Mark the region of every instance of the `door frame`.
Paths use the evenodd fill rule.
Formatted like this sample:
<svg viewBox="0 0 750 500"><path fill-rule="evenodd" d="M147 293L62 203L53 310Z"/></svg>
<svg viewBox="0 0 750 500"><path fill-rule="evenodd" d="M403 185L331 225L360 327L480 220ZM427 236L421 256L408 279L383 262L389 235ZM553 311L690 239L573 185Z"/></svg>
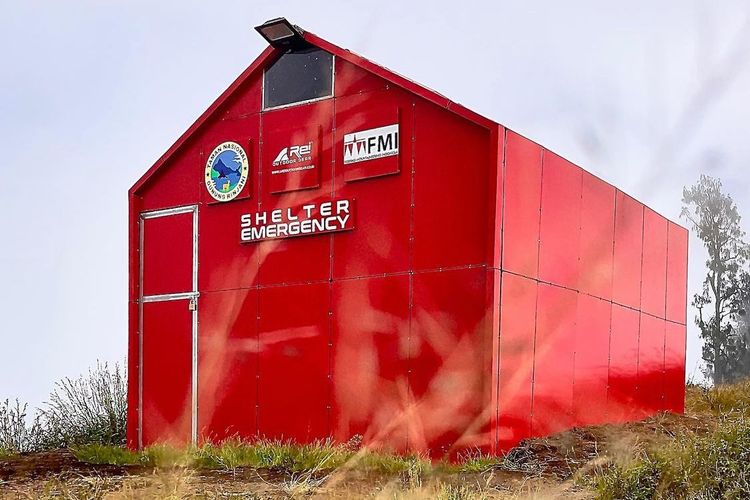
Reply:
<svg viewBox="0 0 750 500"><path fill-rule="evenodd" d="M138 219L139 243L139 287L138 310L138 345L139 353L138 376L138 448L143 449L143 417L142 413L143 403L143 304L153 302L160 302L180 300L187 300L194 305L191 310L192 319L191 399L191 444L197 444L198 390L198 299L199 295L198 287L198 204L141 212ZM191 291L143 296L144 238L145 220L192 213L192 270Z"/></svg>

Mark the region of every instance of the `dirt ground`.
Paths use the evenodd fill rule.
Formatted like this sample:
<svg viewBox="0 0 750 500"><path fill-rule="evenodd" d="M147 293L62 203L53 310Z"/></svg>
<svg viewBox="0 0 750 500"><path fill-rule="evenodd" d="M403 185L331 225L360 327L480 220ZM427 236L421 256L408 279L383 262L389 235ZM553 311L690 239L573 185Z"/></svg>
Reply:
<svg viewBox="0 0 750 500"><path fill-rule="evenodd" d="M578 480L587 470L630 457L640 448L667 441L678 432L704 432L708 430L706 420L695 417L663 414L635 423L573 429L547 438L529 440L510 451L502 465L490 467L482 472L466 473L434 472L420 476L364 472L354 466L312 473L293 473L281 470L237 469L233 471L203 470L188 468L157 469L139 466L95 465L79 461L68 449L0 459L0 498L312 498L567 498L578 499L595 498L595 492Z"/></svg>

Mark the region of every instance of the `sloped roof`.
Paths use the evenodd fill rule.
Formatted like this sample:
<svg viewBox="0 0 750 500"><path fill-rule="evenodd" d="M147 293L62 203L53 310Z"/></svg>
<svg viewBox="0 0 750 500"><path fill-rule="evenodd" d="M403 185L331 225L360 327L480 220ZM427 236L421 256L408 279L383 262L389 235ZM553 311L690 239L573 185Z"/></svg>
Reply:
<svg viewBox="0 0 750 500"><path fill-rule="evenodd" d="M459 104L436 92L373 62L355 53L337 46L309 32L303 32L305 41L371 73L424 99L483 127L490 129L497 127L497 123ZM204 125L225 102L248 80L257 72L263 70L267 64L274 60L281 51L269 45L239 76L177 140L131 188L129 192L133 194L137 193L160 168L183 146L192 135Z"/></svg>

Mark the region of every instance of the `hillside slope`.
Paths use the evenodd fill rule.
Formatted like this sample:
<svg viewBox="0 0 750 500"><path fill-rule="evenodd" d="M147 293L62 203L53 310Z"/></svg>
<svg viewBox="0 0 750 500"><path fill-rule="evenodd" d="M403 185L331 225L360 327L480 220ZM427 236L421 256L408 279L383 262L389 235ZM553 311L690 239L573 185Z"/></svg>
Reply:
<svg viewBox="0 0 750 500"><path fill-rule="evenodd" d="M636 423L579 428L545 438L525 441L502 458L469 457L461 464L432 464L417 457L396 457L359 450L354 442L346 446L322 445L298 447L276 443L229 443L220 447L208 446L187 452L157 447L138 454L111 447L96 446L0 458L0 497L111 498L227 498L527 498L746 498L750 492L750 423L745 423L750 409L750 384L746 383L709 390L694 386L688 387L686 415L660 414Z"/></svg>

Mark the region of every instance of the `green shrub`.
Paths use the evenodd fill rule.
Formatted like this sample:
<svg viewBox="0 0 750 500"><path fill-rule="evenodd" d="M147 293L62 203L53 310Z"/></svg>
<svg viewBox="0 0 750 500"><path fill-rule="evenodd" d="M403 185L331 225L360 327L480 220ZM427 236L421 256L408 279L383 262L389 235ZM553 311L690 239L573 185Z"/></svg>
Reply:
<svg viewBox="0 0 750 500"><path fill-rule="evenodd" d="M27 408L27 404L23 404L16 400L12 405L8 399L0 402L0 455L8 455L17 453L37 451L42 448L43 436L43 428L38 415L30 424L28 421Z"/></svg>
<svg viewBox="0 0 750 500"><path fill-rule="evenodd" d="M659 464L646 454L641 458L624 465L611 466L603 470L596 478L595 484L603 500L627 499L632 500L647 500L653 498L660 480L660 473Z"/></svg>
<svg viewBox="0 0 750 500"><path fill-rule="evenodd" d="M98 363L88 374L75 379L66 378L57 383L48 400L33 418L28 414L28 405L17 400L13 404L8 400L0 401L0 454L30 452L90 444L123 445L125 441L127 410L127 391L125 377L117 363L112 368L106 363Z"/></svg>
<svg viewBox="0 0 750 500"><path fill-rule="evenodd" d="M595 483L602 497L608 499L685 498L747 498L750 487L750 423L744 417L737 420L722 420L715 431L703 436L687 433L677 435L673 443L665 447L647 451L642 456L627 464L610 466L597 474Z"/></svg>
<svg viewBox="0 0 750 500"><path fill-rule="evenodd" d="M127 404L127 389L125 376L116 362L111 368L107 363L97 363L96 367L77 379L66 378L58 382L39 414L44 428L44 438L43 447L48 448L57 448L88 444L124 445L126 436Z"/></svg>
<svg viewBox="0 0 750 500"><path fill-rule="evenodd" d="M687 385L686 398L687 407L693 412L698 414L707 412L717 415L727 416L734 415L739 416L746 415L750 415L750 380L746 380L740 382L712 387L705 387L694 385Z"/></svg>

